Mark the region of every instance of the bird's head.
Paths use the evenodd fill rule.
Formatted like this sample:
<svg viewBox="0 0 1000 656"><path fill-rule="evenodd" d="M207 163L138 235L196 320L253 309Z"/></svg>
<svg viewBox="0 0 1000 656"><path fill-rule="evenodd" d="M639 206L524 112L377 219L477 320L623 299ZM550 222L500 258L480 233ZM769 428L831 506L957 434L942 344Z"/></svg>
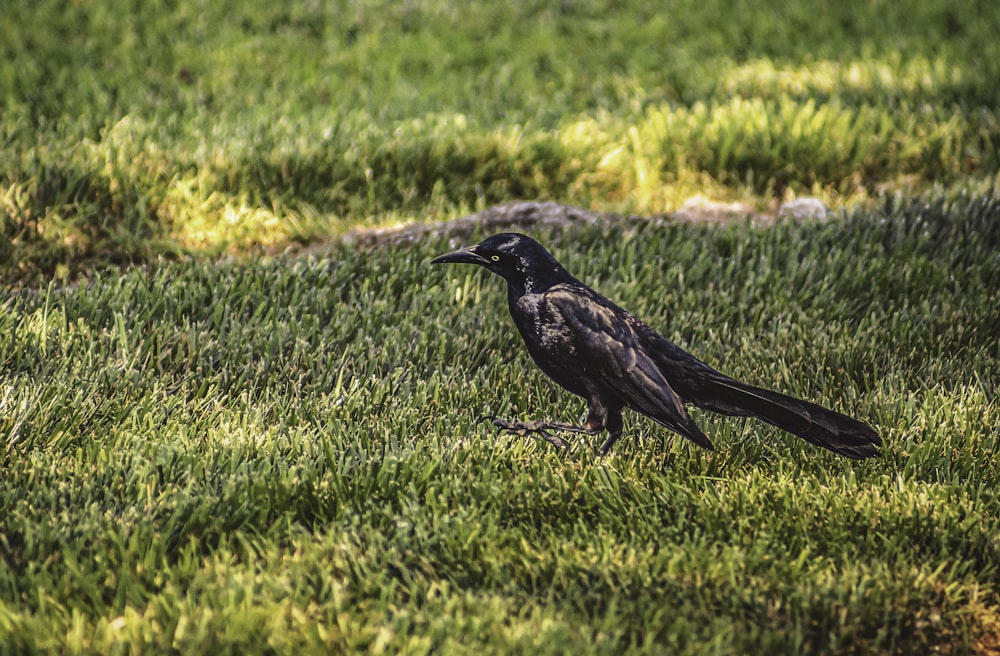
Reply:
<svg viewBox="0 0 1000 656"><path fill-rule="evenodd" d="M487 269L503 278L514 292L519 294L544 292L554 284L574 279L541 244L526 235L515 233L501 233L488 238L477 245L466 247L440 256L432 260L431 264L452 263L462 263L475 264Z"/></svg>

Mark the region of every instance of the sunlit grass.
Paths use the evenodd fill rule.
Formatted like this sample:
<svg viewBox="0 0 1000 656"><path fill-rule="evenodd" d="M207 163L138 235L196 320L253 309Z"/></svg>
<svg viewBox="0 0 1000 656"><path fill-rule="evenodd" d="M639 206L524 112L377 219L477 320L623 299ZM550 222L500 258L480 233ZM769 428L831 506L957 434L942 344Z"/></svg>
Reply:
<svg viewBox="0 0 1000 656"><path fill-rule="evenodd" d="M482 131L471 127L462 115L413 120L385 128L370 128L362 135L325 131L314 140L296 136L297 126L279 126L250 140L224 134L213 136L214 144L175 152L156 142L150 125L130 122L117 125L101 139L46 155L41 177L10 183L2 197L11 239L6 248L14 261L22 258L22 268L113 257L143 261L155 252L185 249L234 250L308 240L340 232L359 223L380 223L380 215L401 214L411 221L437 219L513 198L555 198L598 209L650 214L678 210L690 196L705 195L721 200L751 198L760 204L804 194L818 196L834 209L865 200L900 181L912 193L929 185L968 186L970 171L993 172L995 155L980 138L983 127L958 114L927 113L918 108L889 115L878 109L782 98L777 101L737 97L722 101L700 102L688 107L651 106L632 120L607 115L570 121L556 129L539 132L516 127Z"/></svg>
<svg viewBox="0 0 1000 656"><path fill-rule="evenodd" d="M710 2L683 2L665 13L640 4L610 7L585 3L458 6L431 0L399 6L393 3L218 7L149 5L137 11L116 5L37 3L13 8L4 34L5 56L0 63L0 210L2 275L20 280L80 273L97 264L139 263L184 252L234 252L321 239L358 225L445 218L511 199L555 199L596 209L646 214L677 210L692 196L745 201L762 208L794 196L813 195L835 208L866 202L886 191L996 187L998 133L996 11L938 3L818 11L808 3L733 7Z"/></svg>
<svg viewBox="0 0 1000 656"><path fill-rule="evenodd" d="M888 53L887 59L860 59L852 61L813 61L795 66L781 66L768 59L756 60L730 67L718 81L718 90L734 96L748 96L768 92L776 94L788 94L808 98L824 98L836 96L874 98L880 96L887 98L921 95L951 98L957 91L968 84L967 78L972 75L965 63L940 57L917 57L904 60L899 53Z"/></svg>

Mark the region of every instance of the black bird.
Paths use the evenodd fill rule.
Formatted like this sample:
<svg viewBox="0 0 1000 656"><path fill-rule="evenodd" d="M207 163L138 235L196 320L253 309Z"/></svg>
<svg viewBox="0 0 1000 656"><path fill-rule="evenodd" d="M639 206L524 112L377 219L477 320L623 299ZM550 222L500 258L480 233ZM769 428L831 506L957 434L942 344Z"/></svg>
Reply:
<svg viewBox="0 0 1000 656"><path fill-rule="evenodd" d="M629 407L705 448L712 449L711 442L691 418L685 404L732 416L753 416L843 456L858 459L878 456L881 437L867 424L819 405L737 381L723 374L676 346L637 318L577 280L539 243L523 234L505 233L488 238L479 244L439 256L431 263L466 263L479 265L502 277L507 282L509 310L533 360L554 382L588 401L586 427L548 421L512 422L488 416L497 427L522 434L535 433L559 447L568 445L548 431L565 431L596 434L606 429L609 435L599 451L604 456L620 437L623 429L622 410Z"/></svg>

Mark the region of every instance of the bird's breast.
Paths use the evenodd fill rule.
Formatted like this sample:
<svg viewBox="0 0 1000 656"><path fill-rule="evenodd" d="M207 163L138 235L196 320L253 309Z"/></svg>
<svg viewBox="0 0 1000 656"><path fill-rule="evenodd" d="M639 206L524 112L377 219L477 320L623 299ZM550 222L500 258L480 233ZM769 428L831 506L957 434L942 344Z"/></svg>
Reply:
<svg viewBox="0 0 1000 656"><path fill-rule="evenodd" d="M588 364L580 351L579 337L556 303L552 303L551 292L509 296L509 309L532 359L543 372L564 388L575 394L589 398L592 392L587 383L587 372Z"/></svg>
<svg viewBox="0 0 1000 656"><path fill-rule="evenodd" d="M544 294L525 294L511 305L511 313L529 349L533 356L548 356L563 357L576 355L574 334L560 313L553 311L550 305L546 303Z"/></svg>

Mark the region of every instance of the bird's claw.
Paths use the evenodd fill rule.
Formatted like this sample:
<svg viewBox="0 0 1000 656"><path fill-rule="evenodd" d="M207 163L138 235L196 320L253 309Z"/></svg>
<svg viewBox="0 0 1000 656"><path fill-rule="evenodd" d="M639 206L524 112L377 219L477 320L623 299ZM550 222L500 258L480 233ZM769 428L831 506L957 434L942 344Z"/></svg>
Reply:
<svg viewBox="0 0 1000 656"><path fill-rule="evenodd" d="M546 434L547 432L540 422L534 422L508 421L495 416L487 415L482 415L477 422L481 423L487 421L493 424L497 428L523 436L527 436L529 433Z"/></svg>
<svg viewBox="0 0 1000 656"><path fill-rule="evenodd" d="M476 423L478 424L483 423L487 421L498 427L503 427L497 422L506 423L503 420L491 415L482 415L477 418Z"/></svg>
<svg viewBox="0 0 1000 656"><path fill-rule="evenodd" d="M568 450L570 446L568 442L548 432L544 423L539 421L527 422L515 421L511 422L491 415L484 415L479 418L477 423L488 421L498 428L505 431L524 437L530 436L542 439L557 447Z"/></svg>

